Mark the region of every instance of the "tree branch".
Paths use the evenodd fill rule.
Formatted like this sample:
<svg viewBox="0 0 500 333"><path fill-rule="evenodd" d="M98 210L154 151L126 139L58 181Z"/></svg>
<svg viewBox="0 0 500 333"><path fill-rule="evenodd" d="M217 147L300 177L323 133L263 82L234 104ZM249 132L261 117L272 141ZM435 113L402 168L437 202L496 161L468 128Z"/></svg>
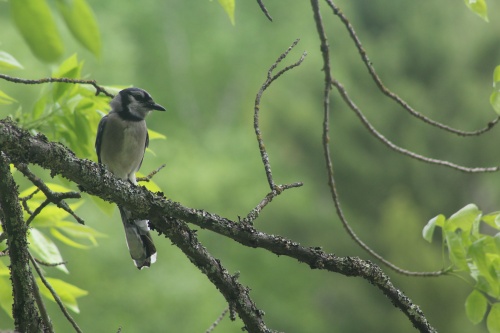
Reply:
<svg viewBox="0 0 500 333"><path fill-rule="evenodd" d="M10 82L33 85L34 84L54 83L54 82L74 84L85 84L92 85L96 90L96 96L101 93L113 99L114 95L110 93L103 87L98 85L96 81L94 80L73 79L67 78L54 78L52 77L39 79L33 80L35 79L25 79L13 77L4 74L0 74L0 78Z"/></svg>
<svg viewBox="0 0 500 333"><path fill-rule="evenodd" d="M4 231L7 235L7 240L9 248L11 279L12 281L14 300L12 312L16 331L23 332L49 332L50 330L44 326L41 318L36 306L34 297L32 292L33 288L32 274L29 268L29 258L27 236L28 228L22 218L22 209L19 203L17 187L11 174L9 166L10 162L4 152L0 151L0 219L3 223Z"/></svg>
<svg viewBox="0 0 500 333"><path fill-rule="evenodd" d="M263 248L274 253L290 257L307 264L312 268L323 269L344 275L361 277L380 289L408 318L421 332L435 332L417 305L413 304L410 299L392 285L388 276L375 264L355 257L339 257L324 252L317 248L306 248L297 243L282 237L267 234L254 229L249 223L238 223L205 211L184 207L179 203L167 200L162 196L150 192L142 186L132 186L128 183L116 178L104 168L91 161L76 158L70 150L60 144L50 142L41 134L34 136L19 128L10 120L0 120L0 146L15 162L33 163L50 170L54 174L59 174L76 183L81 185L91 194L126 207L135 213L134 217L150 219L152 227L168 235L169 229L178 229L187 235L175 234L178 243L187 242L189 232L180 224L174 221L179 220L197 225L230 238L246 246ZM239 313L247 310L236 308L241 318L256 316L254 312ZM217 275L219 270L216 265ZM206 258L203 260L212 261Z"/></svg>
<svg viewBox="0 0 500 333"><path fill-rule="evenodd" d="M373 80L382 93L394 101L410 114L420 120L430 125L460 136L478 136L492 129L500 120L500 116L499 116L488 123L484 128L474 131L465 131L459 130L433 120L420 113L414 109L404 100L395 93L388 89L383 83L381 79L376 72L374 67L368 57L367 53L363 47L362 44L349 20L336 4L331 0L326 0L326 2L333 12L339 18L346 28L358 51L361 57L361 58Z"/></svg>

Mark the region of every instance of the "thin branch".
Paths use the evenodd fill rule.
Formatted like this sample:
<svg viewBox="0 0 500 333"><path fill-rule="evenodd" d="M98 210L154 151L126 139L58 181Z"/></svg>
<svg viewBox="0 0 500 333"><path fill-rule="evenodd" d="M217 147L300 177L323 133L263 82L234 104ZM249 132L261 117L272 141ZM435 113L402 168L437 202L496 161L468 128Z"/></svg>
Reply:
<svg viewBox="0 0 500 333"><path fill-rule="evenodd" d="M229 311L229 307L227 307L221 314L212 324L205 332L206 333L211 333L222 320L226 315Z"/></svg>
<svg viewBox="0 0 500 333"><path fill-rule="evenodd" d="M363 47L362 44L349 20L341 10L334 4L333 0L325 0L335 15L338 16L346 28L350 36L357 48L363 62L367 68L372 78L382 93L393 100L411 115L430 125L460 136L478 136L492 129L500 120L500 116L489 122L484 128L474 131L465 131L459 130L433 120L420 113L414 109L404 100L395 93L388 89L383 83L381 79L376 72L374 67L368 57L367 53Z"/></svg>
<svg viewBox="0 0 500 333"><path fill-rule="evenodd" d="M69 313L58 295L47 280L46 280L44 275L33 256L28 251L30 261L37 272L42 282L52 295L56 303L57 303L66 319L71 323L76 332L81 333L82 333L82 331L74 320Z"/></svg>
<svg viewBox="0 0 500 333"><path fill-rule="evenodd" d="M303 182L296 182L296 183L281 185L276 185L274 189L265 196L261 201L243 220L244 223L252 223L259 216L261 211L265 207L277 196L287 189L303 186Z"/></svg>
<svg viewBox="0 0 500 333"><path fill-rule="evenodd" d="M166 164L162 164L160 167L152 171L151 173L144 177L138 177L136 180L139 182L149 182L152 178L154 176L166 166Z"/></svg>
<svg viewBox="0 0 500 333"><path fill-rule="evenodd" d="M64 265L67 264L67 261L58 262L54 263L48 263L36 258L33 259L39 264L43 266L51 267L55 267L60 265Z"/></svg>
<svg viewBox="0 0 500 333"><path fill-rule="evenodd" d="M272 22L273 20L270 14L267 9L263 3L263 1L261 0L257 0L257 2L260 8L267 18Z"/></svg>
<svg viewBox="0 0 500 333"><path fill-rule="evenodd" d="M77 199L81 198L80 193L76 192L68 192L62 193L54 192L38 177L31 172L26 164L22 163L18 163L15 165L18 170L22 172L24 176L28 178L31 182L41 190L47 198L48 201L55 204L60 208L64 210L74 217L77 222L81 224L85 224L83 219L76 215L66 202L65 203L64 199L71 198ZM38 212L38 206L37 210L37 214L31 214L30 221L41 211L41 208Z"/></svg>
<svg viewBox="0 0 500 333"><path fill-rule="evenodd" d="M42 319L46 328L47 328L47 332L51 332L50 333L54 332L54 328L53 327L52 322L48 314L47 310L43 301L42 296L39 289L34 276L33 276L32 272L30 272L32 283L34 297Z"/></svg>
<svg viewBox="0 0 500 333"><path fill-rule="evenodd" d="M314 17L321 44L321 49L323 57L325 82L324 81L323 104L324 117L323 122L323 151L325 159L328 176L328 183L330 190L332 199L336 209L339 218L344 228L355 242L362 248L370 254L392 269L401 274L415 276L435 276L442 275L444 271L430 272L414 272L403 269L393 264L377 253L373 250L359 238L351 227L342 210L339 197L336 189L333 166L329 143L330 141L329 135L330 117L330 100L331 84L332 78L328 42L323 25L319 7L318 0L311 0Z"/></svg>
<svg viewBox="0 0 500 333"><path fill-rule="evenodd" d="M24 209L28 214L32 215L33 213L30 209L27 203L28 201L32 199L32 197L40 191L39 187L38 189L37 187L31 194L25 197L23 197L19 198L22 203L22 205Z"/></svg>
<svg viewBox="0 0 500 333"><path fill-rule="evenodd" d="M447 161L426 157L405 149L398 146L386 138L379 132L375 129L354 102L350 98L347 92L341 83L334 79L332 81L332 85L336 87L343 100L358 117L371 134L392 150L415 159L426 163L444 166L467 173L477 173L496 172L500 170L500 166L490 167L466 167Z"/></svg>
<svg viewBox="0 0 500 333"><path fill-rule="evenodd" d="M304 52L299 60L291 65L287 66L274 75L273 72L279 64L298 43L300 39L298 39L283 53L282 53L268 71L267 78L261 87L256 96L254 110L254 128L257 139L262 160L265 170L267 178L271 191L272 191L276 188L272 175L271 167L268 154L266 150L259 125L259 120L260 102L264 92L271 84L276 79L289 70L300 65L307 54Z"/></svg>
<svg viewBox="0 0 500 333"><path fill-rule="evenodd" d="M98 85L96 81L94 80L73 79L67 78L53 78L53 77L38 79L25 79L14 77L9 76L4 74L0 74L0 78L10 82L33 85L34 84L54 83L54 82L74 84L85 84L92 85L96 90L96 96L101 93L113 99L114 95L110 93L103 87Z"/></svg>

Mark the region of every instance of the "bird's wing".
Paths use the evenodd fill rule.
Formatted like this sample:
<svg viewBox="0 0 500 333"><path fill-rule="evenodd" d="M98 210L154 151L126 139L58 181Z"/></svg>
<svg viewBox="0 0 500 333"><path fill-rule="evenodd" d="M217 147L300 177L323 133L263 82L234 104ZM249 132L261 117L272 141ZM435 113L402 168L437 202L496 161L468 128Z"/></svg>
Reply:
<svg viewBox="0 0 500 333"><path fill-rule="evenodd" d="M106 114L101 120L98 126L98 129L95 143L95 147L98 158L98 162L101 163L101 149L102 139L107 120L108 120L108 116Z"/></svg>
<svg viewBox="0 0 500 333"><path fill-rule="evenodd" d="M149 145L149 134L150 133L146 132L146 137L144 151L144 153L146 149ZM142 165L142 164L144 157L145 154L143 154L143 156L137 170L138 171Z"/></svg>

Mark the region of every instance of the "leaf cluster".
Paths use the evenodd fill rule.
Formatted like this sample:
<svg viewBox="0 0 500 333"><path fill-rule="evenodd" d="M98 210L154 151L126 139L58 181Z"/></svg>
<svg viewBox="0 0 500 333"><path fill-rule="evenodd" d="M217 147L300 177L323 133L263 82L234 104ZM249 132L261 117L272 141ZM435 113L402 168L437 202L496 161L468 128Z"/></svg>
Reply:
<svg viewBox="0 0 500 333"><path fill-rule="evenodd" d="M467 316L472 323L476 324L482 321L490 303L490 310L486 318L489 332L500 332L500 211L484 215L475 204L469 204L448 218L441 214L430 220L423 229L423 238L431 242L437 227L441 230L442 243L447 252L451 266L449 270L455 273L467 273L474 283L474 289L467 298L465 304Z"/></svg>

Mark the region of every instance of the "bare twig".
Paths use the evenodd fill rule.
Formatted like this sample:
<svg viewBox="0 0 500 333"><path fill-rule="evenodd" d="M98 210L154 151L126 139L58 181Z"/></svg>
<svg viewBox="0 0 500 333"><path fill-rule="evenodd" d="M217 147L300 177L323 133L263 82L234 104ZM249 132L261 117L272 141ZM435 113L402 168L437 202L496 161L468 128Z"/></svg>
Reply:
<svg viewBox="0 0 500 333"><path fill-rule="evenodd" d="M211 333L215 328L222 320L226 315L229 311L229 307L227 307L216 320L212 324L205 332L206 333Z"/></svg>
<svg viewBox="0 0 500 333"><path fill-rule="evenodd" d="M259 147L267 178L271 191L275 189L276 186L273 179L272 174L271 167L268 154L266 150L259 125L259 120L260 102L263 94L273 81L289 70L300 65L307 54L304 52L299 60L291 65L287 66L274 75L273 72L279 64L298 43L300 39L298 39L283 53L282 53L268 71L267 78L261 87L256 96L254 110L254 127Z"/></svg>
<svg viewBox="0 0 500 333"><path fill-rule="evenodd" d="M344 101L349 107L358 117L371 134L392 150L415 159L426 163L444 166L467 173L477 173L496 172L500 170L500 166L490 167L466 167L448 161L431 158L420 155L400 147L390 141L386 138L374 128L354 102L350 98L347 92L341 83L334 79L332 81L332 85L336 87Z"/></svg>
<svg viewBox="0 0 500 333"><path fill-rule="evenodd" d="M271 202L274 198L280 194L285 190L295 187L299 187L303 185L302 181L296 183L281 185L276 185L274 189L266 195L256 207L248 214L246 218L243 219L243 222L247 223L251 223L257 218L264 207Z"/></svg>
<svg viewBox="0 0 500 333"><path fill-rule="evenodd" d="M67 264L67 261L58 262L54 263L48 263L36 258L33 259L39 264L43 266L51 267L60 266L58 265L63 265Z"/></svg>
<svg viewBox="0 0 500 333"><path fill-rule="evenodd" d="M71 324L75 330L76 332L81 333L83 333L82 332L78 325L74 320L69 313L58 295L47 280L46 280L44 275L33 256L28 251L29 255L29 258L32 264L40 278L42 282L52 295L54 299L60 308L62 312L67 319Z"/></svg>
<svg viewBox="0 0 500 333"><path fill-rule="evenodd" d="M149 182L152 178L154 176L166 166L166 164L162 164L160 167L152 171L151 173L144 177L138 177L136 180L139 182Z"/></svg>
<svg viewBox="0 0 500 333"><path fill-rule="evenodd" d="M42 319L47 330L47 333L51 333L54 332L53 326L44 303L39 289L34 276L33 275L31 271L31 276L33 291L34 297Z"/></svg>
<svg viewBox="0 0 500 333"><path fill-rule="evenodd" d="M29 226L36 216L41 213L42 210L49 204L50 204L50 200L48 199L47 199L39 205L26 221L26 225L28 225Z"/></svg>
<svg viewBox="0 0 500 333"><path fill-rule="evenodd" d="M53 78L53 77L38 79L25 79L13 77L4 74L0 74L0 78L10 82L33 85L34 84L54 83L54 82L74 84L85 84L92 85L96 90L96 96L102 93L107 96L112 98L115 96L110 93L104 88L98 85L96 81L94 80L73 79L67 78Z"/></svg>
<svg viewBox="0 0 500 333"><path fill-rule="evenodd" d="M388 89L383 83L381 79L376 72L374 67L368 57L367 53L363 47L362 44L349 20L341 10L334 4L333 0L325 0L334 13L343 23L357 48L363 62L367 68L372 78L382 93L397 103L410 114L428 124L460 136L478 136L492 129L500 120L500 116L489 122L484 128L474 131L465 131L459 130L433 120L420 113L414 109L404 100L395 93Z"/></svg>
<svg viewBox="0 0 500 333"><path fill-rule="evenodd" d="M35 210L36 214L31 214L29 222L31 222L36 215L40 213L41 209L37 209L42 208L50 202L54 203L60 208L64 210L74 217L77 222L84 225L83 219L76 215L66 202L62 199L73 198L79 199L81 196L79 192L70 192L60 193L54 192L38 177L31 172L26 164L22 163L17 163L15 167L36 186L42 191L47 198L47 200L40 206Z"/></svg>
<svg viewBox="0 0 500 333"><path fill-rule="evenodd" d="M28 214L32 215L33 213L30 209L27 203L34 195L40 191L39 187L38 189L37 187L31 194L25 197L19 198L22 203L22 205L24 209Z"/></svg>
<svg viewBox="0 0 500 333"><path fill-rule="evenodd" d="M418 276L437 276L443 274L443 271L429 272L414 272L403 269L391 263L373 250L359 238L351 227L342 210L340 200L336 189L332 159L329 146L330 102L331 83L333 80L331 73L331 68L329 56L329 47L319 8L318 0L311 0L314 17L321 44L320 48L322 52L324 68L323 68L325 77L323 103L324 116L323 123L323 148L328 176L328 182L333 202L336 208L337 214L344 228L355 242L362 248L370 254L378 259L384 264L397 272L405 275Z"/></svg>
<svg viewBox="0 0 500 333"><path fill-rule="evenodd" d="M257 2L260 8L267 18L272 22L273 20L264 4L262 0L257 0Z"/></svg>

